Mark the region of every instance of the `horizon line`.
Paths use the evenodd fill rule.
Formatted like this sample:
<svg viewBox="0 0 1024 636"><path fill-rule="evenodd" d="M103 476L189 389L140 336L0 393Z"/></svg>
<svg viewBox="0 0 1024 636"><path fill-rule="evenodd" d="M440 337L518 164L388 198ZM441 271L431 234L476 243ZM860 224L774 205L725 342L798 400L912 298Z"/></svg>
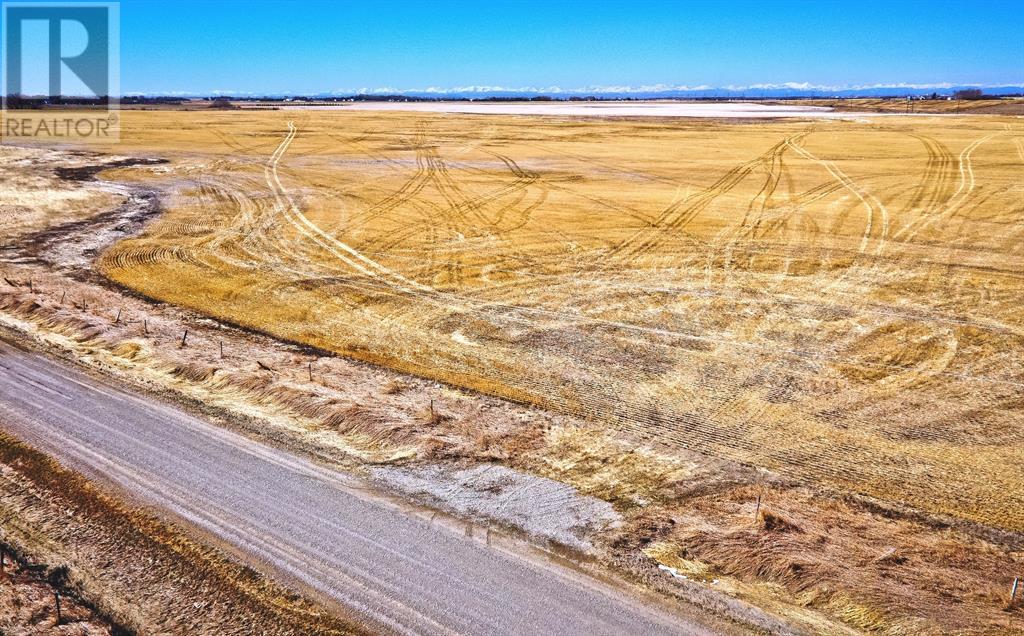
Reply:
<svg viewBox="0 0 1024 636"><path fill-rule="evenodd" d="M390 86L350 88L313 91L289 91L281 90L259 91L246 91L231 89L146 91L123 91L122 96L128 97L143 96L194 96L198 97L215 96L294 96L311 95L337 96L380 95L455 95L508 93L530 95L557 95L574 96L620 94L636 94L726 92L730 93L766 91L806 91L816 93L833 93L884 90L938 91L964 88L991 89L1024 88L1024 79L1016 82L990 83L968 83L952 82L912 83L908 82L842 85L814 84L807 82L762 83L746 85L714 85L657 84L633 86L629 85L595 85L568 89L555 85L545 87L541 86L466 85L449 87L430 86L423 88L399 88Z"/></svg>

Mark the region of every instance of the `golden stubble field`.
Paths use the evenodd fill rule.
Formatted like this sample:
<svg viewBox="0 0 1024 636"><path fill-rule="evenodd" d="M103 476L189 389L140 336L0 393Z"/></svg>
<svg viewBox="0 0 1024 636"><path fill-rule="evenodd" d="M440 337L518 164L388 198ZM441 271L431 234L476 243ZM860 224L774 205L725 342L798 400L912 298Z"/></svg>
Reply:
<svg viewBox="0 0 1024 636"><path fill-rule="evenodd" d="M771 469L806 482L1014 531L1024 530L1024 126L1012 117L882 117L845 121L576 120L561 118L297 110L260 112L124 112L120 154L167 157L171 164L107 171L107 178L144 182L163 191L166 212L139 237L118 242L99 261L104 274L144 294L276 335L426 377L590 418L667 448L684 448Z"/></svg>

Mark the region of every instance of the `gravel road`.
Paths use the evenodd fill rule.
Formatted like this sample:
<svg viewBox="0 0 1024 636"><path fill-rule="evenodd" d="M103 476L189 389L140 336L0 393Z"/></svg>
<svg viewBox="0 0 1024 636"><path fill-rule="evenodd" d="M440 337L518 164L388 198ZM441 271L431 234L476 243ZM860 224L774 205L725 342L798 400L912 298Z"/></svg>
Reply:
<svg viewBox="0 0 1024 636"><path fill-rule="evenodd" d="M55 457L61 462L156 509L195 526L245 554L267 572L306 585L354 610L370 624L384 632L430 634L715 634L702 619L639 600L631 591L601 582L571 568L499 548L396 504L376 494L360 480L208 423L173 406L138 395L47 358L0 342L0 427Z"/></svg>

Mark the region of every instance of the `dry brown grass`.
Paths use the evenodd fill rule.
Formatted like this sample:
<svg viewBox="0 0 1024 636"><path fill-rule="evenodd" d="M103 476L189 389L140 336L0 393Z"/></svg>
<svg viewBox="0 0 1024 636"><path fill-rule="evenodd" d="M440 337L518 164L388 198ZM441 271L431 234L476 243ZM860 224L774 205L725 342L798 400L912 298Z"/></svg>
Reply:
<svg viewBox="0 0 1024 636"><path fill-rule="evenodd" d="M809 631L839 633L835 620L861 626L869 615L876 629L893 633L940 633L968 625L990 625L982 632L1001 632L1020 615L1003 613L1009 577L1022 564L1020 554L1006 544L990 543L943 526L909 522L901 515L788 485L769 474L678 450L646 448L603 427L455 392L412 378L402 378L336 358L317 360L318 383L306 384L306 361L287 345L184 318L172 307L156 307L34 268L6 266L8 277L37 276L33 293L25 286L0 290L0 316L21 318L22 330L95 367L161 390L168 389L243 416L260 415L252 430L295 448L309 448L324 458L325 443L374 462L419 460L496 461L573 485L579 492L611 501L627 519L620 531L606 538L606 548L617 565L643 574L653 563L639 553L642 548L656 562L682 567L703 586L765 607ZM753 520L756 496L762 495L772 531L779 516L801 529L799 540L774 541L772 550L761 550ZM693 601L695 595L713 611L722 611L721 597L701 595L699 588L680 591L676 580L655 577L651 583ZM62 288L90 299L88 312L58 303ZM768 578L806 561L810 537L814 560L828 564L772 579ZM150 335L142 337L134 317L148 315ZM281 373L262 373L251 360L266 360ZM122 304L127 319L115 325L111 307ZM189 348L181 349L178 343L185 324L191 332ZM406 387L399 395L387 391L394 380ZM220 360L217 343L224 339L228 356ZM429 415L430 399L435 399L436 425ZM949 599L956 599L956 611L949 611Z"/></svg>
<svg viewBox="0 0 1024 636"><path fill-rule="evenodd" d="M0 547L5 553L5 564L0 576L0 632L6 634L75 634L79 636L120 635L125 633L96 612L95 608L79 599L73 590L55 585L61 582L65 570L59 566L55 568L20 555L16 559L13 547L0 543ZM56 614L55 592L60 595L61 615L58 623Z"/></svg>
<svg viewBox="0 0 1024 636"><path fill-rule="evenodd" d="M1020 170L1024 155L1024 131L1013 119L987 118L755 123L595 121L377 113L304 111L287 113L126 113L121 152L156 153L173 159L171 167L119 170L116 175L164 187L170 211L144 235L107 251L100 266L109 276L146 294L294 340L412 373L598 420L670 447L694 449L776 470L788 475L1009 529L1024 530L1022 400L1024 332L1020 311L1024 265ZM298 122L294 141L286 142L290 118ZM271 155L278 158L276 179L266 166Z"/></svg>
<svg viewBox="0 0 1024 636"><path fill-rule="evenodd" d="M649 517L635 522L650 530L644 547L647 555L696 579L768 607L775 605L818 609L857 629L888 634L988 633L1015 633L1024 626L1021 608L1007 608L1012 573L1024 566L1022 554L950 528L871 512L854 503L827 499L800 488L756 488L740 486L688 501L686 505L660 513L661 526L653 525ZM760 493L763 497L760 519L754 522L755 500ZM635 544L627 541L624 556ZM785 613L788 609L776 606L776 612Z"/></svg>
<svg viewBox="0 0 1024 636"><path fill-rule="evenodd" d="M827 123L599 122L362 113L127 113L124 154L165 154L172 165L109 170L106 176L161 187L170 210L140 238L119 243L100 262L109 276L152 296L295 341L578 416L554 418L450 392L428 409L442 388L321 357L316 384L305 382L308 355L230 336L228 360L218 360L215 343L226 334L110 291L76 284L66 307L55 307L61 281L25 266L3 268L18 283L34 275L40 294L21 286L4 291L1 311L68 338L76 355L212 403L266 415L300 440L338 440L372 458L492 460L559 480L614 503L628 521L607 547L621 565L636 567L638 549L649 549L739 596L786 614L798 606L824 613L855 627L889 632L1006 631L1019 612L1002 613L1009 573L1021 565L1014 540L988 543L976 534L822 493L858 493L927 513L941 513L1020 535L1022 464L1021 196L1022 131L1014 119L909 119ZM277 200L264 177L266 161L285 138L289 116L300 128L277 167L284 192L323 237ZM759 525L752 522L757 494L767 497ZM151 333L144 337L134 317L149 314ZM113 325L113 306L126 307L126 321ZM192 329L187 348L177 347L183 325ZM502 225L528 210L522 226ZM737 465L774 469L782 478Z"/></svg>

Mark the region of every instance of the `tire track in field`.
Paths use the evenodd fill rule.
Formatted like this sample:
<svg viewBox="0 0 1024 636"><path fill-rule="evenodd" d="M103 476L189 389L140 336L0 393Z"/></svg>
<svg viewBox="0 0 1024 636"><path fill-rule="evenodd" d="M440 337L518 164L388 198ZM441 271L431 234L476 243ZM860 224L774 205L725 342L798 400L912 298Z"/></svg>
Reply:
<svg viewBox="0 0 1024 636"><path fill-rule="evenodd" d="M283 214L298 231L352 268L372 279L380 279L388 281L398 289L405 291L421 291L432 292L431 288L412 281L368 258L341 241L326 233L308 219L297 206L281 183L277 171L278 162L286 152L297 134L297 129L292 121L288 121L289 132L270 158L265 171L265 175L268 185L274 193L277 211Z"/></svg>
<svg viewBox="0 0 1024 636"><path fill-rule="evenodd" d="M582 396L579 403L589 412L614 412L621 426L658 441L707 450L705 443L724 450L742 448L745 455L758 449L756 445L745 444L747 440L733 435L734 424L728 416L718 422L713 412L714 405L701 403L699 412L689 413L675 409L675 413L661 412L655 407L640 403L623 404L605 399L616 394L617 386L614 380L602 384L601 396ZM841 446L817 458L780 452L768 452L774 461L782 460L799 473L807 474L822 470L828 479L849 478L855 482L872 474L864 464L856 462L838 475L824 458L834 458L836 450L848 450ZM541 395L555 395L555 401L561 401L551 384L528 382L518 384L533 388ZM776 361L787 356L785 351L774 351L770 359ZM568 409L579 408L570 402L562 402L562 408ZM363 281L364 286L369 283L380 285L380 282ZM629 330L634 331L638 325L629 325ZM577 317L572 317L580 324L586 324ZM598 324L609 327L609 320ZM512 388L518 390L517 383L513 381ZM463 363L463 359L453 360L457 364Z"/></svg>
<svg viewBox="0 0 1024 636"><path fill-rule="evenodd" d="M970 143L961 153L957 159L959 176L959 184L953 194L940 209L924 218L913 226L904 241L910 242L923 231L938 222L949 220L971 197L977 183L975 178L972 157L982 144L994 137L998 133L992 133Z"/></svg>
<svg viewBox="0 0 1024 636"><path fill-rule="evenodd" d="M532 211L541 205L548 198L548 188L538 173L524 169L510 157L494 151L481 147L481 151L502 161L509 170L516 178L514 182L494 192L491 196L495 199L512 194L521 195L517 200L499 209L495 215L494 225L503 234L514 231L526 225L530 220ZM520 203L526 198L528 189L535 185L540 186L541 190L538 200L525 207L519 207ZM518 218L513 221L509 227L501 227L504 217L510 211L517 212Z"/></svg>
<svg viewBox="0 0 1024 636"><path fill-rule="evenodd" d="M493 321L535 325L534 320L519 314L527 314L556 321L566 321L577 324L617 329L624 331L707 343L752 351L759 351L774 356L785 356L793 359L844 362L844 359L829 352L810 352L785 349L771 344L759 344L712 336L691 334L674 330L553 310L491 302L479 302L442 292L418 283L413 286L400 284L404 277L396 273L389 275L380 270L387 270L378 264L373 268L359 264L374 262L361 254L358 261L345 256L345 252L332 248L333 244L342 242L336 240L328 241L307 226L301 225L299 219L288 218L290 222L309 239L367 277L365 281L348 281L348 285L427 300L441 307L457 312L480 310ZM289 132L267 164L268 182L277 195L279 212L287 214L296 206L276 177L274 168L288 148L297 133L297 129L289 121ZM965 380L1001 385L1024 386L1017 382L950 372L937 373ZM881 363L853 362L856 366L900 369L904 367ZM504 311L503 316L493 316L494 309Z"/></svg>
<svg viewBox="0 0 1024 636"><path fill-rule="evenodd" d="M730 169L709 187L697 194L675 201L659 213L650 224L650 227L639 230L610 250L608 254L609 258L621 256L629 260L633 260L642 254L650 251L663 241L664 237L668 232L680 230L718 198L728 193L743 181L757 167L776 154L788 139L775 144L765 152L751 160L738 164ZM647 238L636 245L643 236Z"/></svg>
<svg viewBox="0 0 1024 636"><path fill-rule="evenodd" d="M709 250L705 273L705 284L710 286L714 271L714 266L721 258L721 269L727 276L734 271L734 256L736 246L741 242L752 243L768 236L769 232L785 226L789 218L803 206L837 189L836 185L829 183L824 187L818 186L803 194L793 193L793 184L783 157L788 146L784 143L778 143L768 155L762 157L762 167L765 172L765 177L760 189L749 201L743 216L738 225L724 228L711 242L718 247ZM768 206L784 176L788 179L788 202L784 206L784 216L772 215L777 217L768 229L761 230L761 226L769 217ZM801 139L807 132L793 136L793 139ZM824 193L815 195L820 189Z"/></svg>
<svg viewBox="0 0 1024 636"><path fill-rule="evenodd" d="M425 345L428 357L420 349L405 349L387 353L404 359L408 365L417 364L420 374L434 375L451 372L450 379L479 377L483 381L507 381L508 391L518 391L525 387L559 403L562 409L584 410L590 413L610 413L608 417L624 421L623 428L631 427L639 433L680 446L688 445L714 454L716 447L744 448L744 453L755 452L770 455L774 460L785 459L797 472L818 471L832 471L831 466L838 466L838 472L829 472L830 479L879 476L867 466L868 458L861 452L844 464L843 451L862 451L855 438L851 441L841 432L834 437L829 434L808 443L806 450L781 439L779 448L775 449L746 444L748 437L736 442L732 437L747 434L746 425L723 408L722 401L706 396L731 381L750 382L754 388L772 385L776 380L751 380L743 375L746 370L738 360L743 357L752 365L773 370L778 375L794 375L804 379L817 377L814 365L835 362L861 367L887 368L895 372L893 378L904 372L922 370L930 376L935 367L909 366L900 364L880 365L859 359L843 360L840 354L818 341L802 346L798 343L780 340L773 342L747 328L747 324L756 324L757 312L764 314L780 310L769 307L774 298L759 299L767 308L757 308L742 326L744 331L731 336L726 332L702 325L691 316L678 322L630 315L634 308L643 308L645 303L616 298L603 305L601 294L609 290L619 294L620 287L627 289L621 296L626 296L631 284L640 295L644 279L633 270L610 281L591 280L594 298L579 299L579 313L552 312L542 309L516 306L511 302L489 303L458 298L461 307L470 307L480 320L500 325L524 325L538 327L538 332L546 330L557 331L564 327L564 350L558 350L548 342L538 355L529 350L531 333L515 335L516 340L505 349L518 355L522 346L522 356L514 361L515 367L507 378L488 365L500 357L488 350L469 353L457 341L450 350L429 339L437 334L433 330L420 331L421 326L430 327L437 314L434 306L423 308L427 301L437 305L437 309L447 311L456 306L457 296L439 291L425 292L403 290L397 286L395 280L371 268L377 277L358 275L337 283L339 287L347 286L358 294L376 292L378 298L389 294L399 302L385 306L371 305L353 328L360 330L360 334L370 338L375 348L387 347L391 344L374 334L374 320L381 322L380 314L385 314L404 300L424 300L410 307L402 306L394 311L404 312L403 317L415 317L419 320L413 325L399 324L394 326L394 334L409 332L411 347ZM679 394L665 395L667 401L662 405L644 402L645 396L638 397L625 388L635 386L645 379L644 370L631 369L628 364L616 366L613 358L602 359L598 366L589 367L588 348L599 348L610 342L628 342L650 347L650 352L668 349L678 354L676 361L680 373L688 372L687 364L702 364L699 353L680 353L677 344L681 337L688 342L695 341L705 334L709 337L700 340L709 344L719 339L723 348L706 357L724 360L723 366L700 371L700 379L715 383L713 387L704 387L691 404L684 401ZM783 187L786 164L798 166L804 162L788 147L783 147L777 157L765 158L752 172L760 184L762 168L765 172L761 194L752 199L748 226L757 228L750 239L766 243L778 238L777 252L781 254L787 250L788 232L784 217L775 218L775 214L797 214L800 206L786 204L793 209L780 209L775 191ZM560 306L549 303L553 297L567 298L566 294L572 291L573 278L578 278L582 272L577 270L546 278L538 278L538 283L519 299L537 303L540 308L545 304L573 312L577 311L575 298L569 303ZM829 183L811 188L809 197L828 196L836 192L844 192L842 201L852 208L854 216L864 206L845 183L830 173ZM1002 375L997 368L981 366L948 368L941 364L943 373L936 374L948 378L968 379L964 371L975 373L970 379L981 382L996 379L983 377L986 372L996 371L995 376L1013 380L1019 377ZM909 486L919 493L927 491L927 480L914 481L916 472L898 470L897 477L901 485L910 479ZM337 268L336 263L318 252L323 246L303 233L308 252L316 251L315 260ZM360 246L359 254L381 263L392 264L387 248L375 253ZM870 428L871 422L866 415L854 414L847 423L840 415L829 421ZM618 313L594 313L600 316L613 317L620 316L629 321L616 325L614 321L588 318L594 307ZM739 400L747 387L735 384L725 388L724 393ZM877 263L884 269L887 265L869 251L865 255L861 250L859 261ZM642 330L648 325L667 327L662 338L648 337L654 334ZM906 190L913 197L921 194L921 205L932 195L922 187ZM649 275L653 284L661 286L668 274L658 272ZM789 194L790 204L796 199L802 205L808 205L810 200L802 200L808 193ZM519 377L520 372L529 372L532 367L544 381L538 381L530 377ZM662 243L674 248L680 237L662 236ZM823 180L828 178L815 165L806 169ZM852 241L845 242L842 248L855 248L857 226L851 223L855 227ZM957 385L958 390L990 391L990 387L966 387ZM968 201L964 208L965 212L974 209L980 196ZM951 401L935 404L936 409L952 409ZM286 220L287 211L275 211L276 221ZM558 294L544 295L545 287L558 287ZM850 447L838 443L836 448L829 448L828 441L852 443ZM408 277L404 262L394 267ZM773 414L762 409L767 426ZM685 323L698 324L692 334L684 332L690 327ZM596 389L593 396L586 393L592 381ZM750 182L743 192L752 191L758 185ZM955 343L951 341L946 353L955 352ZM266 271L271 272L278 263L269 262ZM853 297L855 286L851 285L846 291ZM963 501L965 494L952 498L957 502ZM349 296L342 289L335 297ZM670 289L664 293L688 294ZM414 205L418 195L412 195L410 203ZM578 382L563 390L565 383ZM822 452L820 457L811 456L812 452ZM987 195L993 191L987 187L983 193ZM451 163L452 169L460 169L456 163ZM464 249L469 243L451 249ZM876 231L881 221L876 217ZM599 339L599 346L593 347L593 343ZM436 360L437 368L429 368ZM885 454L884 459L888 460L892 454ZM505 296L502 301L515 300ZM630 353L636 351L630 343ZM536 365L548 362L548 367ZM564 378L558 375L565 369ZM567 323L554 325L554 321ZM283 175L289 173L282 167ZM892 262L894 268L901 264ZM726 352L725 344L732 350ZM516 199L511 205L519 205ZM349 254L350 259L360 262ZM857 283L870 284L865 280ZM459 181L464 184L474 181ZM668 258L677 258L675 253ZM858 314L862 307L856 307ZM728 338L714 338L724 335Z"/></svg>
<svg viewBox="0 0 1024 636"><path fill-rule="evenodd" d="M564 314L556 312L547 312L548 314L559 318L564 318L571 317L573 316L567 316ZM518 307L510 307L516 309L521 309L527 311L540 311L528 308ZM429 288L425 288L429 291L436 293L441 293ZM627 327L630 325L620 325L619 326ZM816 189L815 187L812 191Z"/></svg>
<svg viewBox="0 0 1024 636"><path fill-rule="evenodd" d="M927 153L925 169L903 209L903 213L907 218L903 225L893 236L893 240L898 241L908 231L920 223L926 216L936 213L941 206L946 204L951 196L948 191L952 184L954 159L947 147L933 138L919 133L908 134L922 143Z"/></svg>
<svg viewBox="0 0 1024 636"><path fill-rule="evenodd" d="M907 213L912 213L917 208L921 207L926 214L946 203L951 196L946 192L950 187L953 177L953 155L946 146L934 138L918 133L911 133L911 136L917 139L925 146L928 157L924 174L915 189L913 194L905 207ZM898 239L904 229L900 229L893 238Z"/></svg>
<svg viewBox="0 0 1024 636"><path fill-rule="evenodd" d="M875 254L880 255L884 248L889 234L889 213L886 207L873 195L861 188L833 162L821 159L811 153L788 139L785 143L801 155L825 168L833 177L858 198L865 210L865 226L858 252L865 253L872 238L872 232L877 233ZM876 230L876 221L882 224Z"/></svg>

